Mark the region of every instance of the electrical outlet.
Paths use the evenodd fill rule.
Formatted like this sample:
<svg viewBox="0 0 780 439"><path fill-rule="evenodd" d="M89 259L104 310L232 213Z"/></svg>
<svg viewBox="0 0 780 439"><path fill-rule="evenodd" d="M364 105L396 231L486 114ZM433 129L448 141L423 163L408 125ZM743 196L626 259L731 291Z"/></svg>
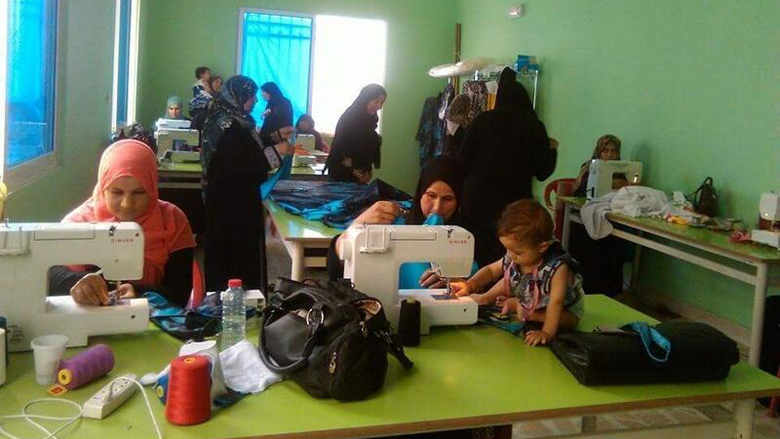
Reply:
<svg viewBox="0 0 780 439"><path fill-rule="evenodd" d="M83 417L95 419L103 419L111 413L128 399L135 391L137 386L132 380L137 380L136 375L131 374L127 374L113 380L101 389L85 402L83 409Z"/></svg>

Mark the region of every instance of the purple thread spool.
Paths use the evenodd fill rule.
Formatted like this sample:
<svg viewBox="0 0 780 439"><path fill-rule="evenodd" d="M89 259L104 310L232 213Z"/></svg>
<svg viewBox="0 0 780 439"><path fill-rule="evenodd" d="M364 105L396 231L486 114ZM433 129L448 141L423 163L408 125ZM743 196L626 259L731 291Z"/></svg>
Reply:
<svg viewBox="0 0 780 439"><path fill-rule="evenodd" d="M114 355L110 348L104 344L98 344L66 360L60 361L57 377L59 384L70 390L75 389L91 382L101 377L111 371L114 366Z"/></svg>

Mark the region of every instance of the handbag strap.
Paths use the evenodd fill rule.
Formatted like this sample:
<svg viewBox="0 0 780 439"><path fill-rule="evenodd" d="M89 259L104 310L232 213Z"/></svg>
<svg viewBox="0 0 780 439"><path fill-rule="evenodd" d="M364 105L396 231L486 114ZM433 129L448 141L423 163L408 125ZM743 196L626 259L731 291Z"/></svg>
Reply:
<svg viewBox="0 0 780 439"><path fill-rule="evenodd" d="M624 326L623 329L630 330L638 334L643 344L645 351L650 358L656 362L661 363L665 363L668 361L671 350L671 344L669 340L658 331L644 322L634 322ZM652 346L655 345L663 351L663 356L657 356L653 351Z"/></svg>
<svg viewBox="0 0 780 439"><path fill-rule="evenodd" d="M406 356L402 346L388 331L374 331L377 336L386 343L387 351L395 357L401 364L404 368L409 369L413 367L413 362Z"/></svg>
<svg viewBox="0 0 780 439"><path fill-rule="evenodd" d="M321 319L314 318L306 320L310 330L309 336L304 346L301 357L297 360L289 365L285 366L280 366L271 359L267 351L266 344L266 333L265 329L268 324L276 320L272 317L279 312L289 312L279 307L270 307L267 315L264 321L260 336L260 345L258 349L260 357L264 364L273 372L284 375L290 374L307 366L309 358L316 344L316 338L323 325L324 319L322 312L323 304L319 302L313 305L309 311L309 315L314 309L320 312Z"/></svg>

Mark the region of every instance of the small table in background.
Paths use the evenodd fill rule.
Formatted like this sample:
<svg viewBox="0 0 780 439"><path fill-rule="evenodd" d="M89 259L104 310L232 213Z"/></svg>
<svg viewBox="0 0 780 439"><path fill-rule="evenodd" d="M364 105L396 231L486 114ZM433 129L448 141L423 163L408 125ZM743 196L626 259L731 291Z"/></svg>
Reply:
<svg viewBox="0 0 780 439"><path fill-rule="evenodd" d="M307 220L302 217L291 214L285 211L273 201L268 200L264 203L268 213L286 248L292 260L291 280L303 280L303 270L307 267L324 267L326 258L323 254L326 253L332 239L342 231L329 227L320 222ZM315 249L322 254L311 257L306 255L306 249Z"/></svg>
<svg viewBox="0 0 780 439"><path fill-rule="evenodd" d="M756 367L759 362L770 265L780 264L780 251L771 247L740 243L732 243L728 234L714 231L704 228L695 228L671 223L659 218L634 218L620 213L608 213L606 217L610 222L631 229L625 230L615 228L611 235L637 244L637 252L635 256L633 281L636 281L640 261L641 247L646 247L735 279L754 286L754 296L751 329L749 362ZM565 215L562 236L563 248L568 248L571 230L571 222L583 224L578 212L587 200L579 197L559 197L565 205ZM734 268L721 262L725 259L748 266L748 271ZM647 239L651 236L669 240L679 245L671 246L655 240ZM709 257L701 256L702 250Z"/></svg>

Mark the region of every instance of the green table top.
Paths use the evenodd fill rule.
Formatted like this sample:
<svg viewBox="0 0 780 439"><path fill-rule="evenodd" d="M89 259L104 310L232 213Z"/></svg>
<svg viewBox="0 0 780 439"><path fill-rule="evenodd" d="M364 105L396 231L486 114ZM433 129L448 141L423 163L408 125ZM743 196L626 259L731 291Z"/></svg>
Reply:
<svg viewBox="0 0 780 439"><path fill-rule="evenodd" d="M159 164L158 169L159 172L174 173L196 173L200 174L202 171L201 163L174 163L165 161ZM291 167L291 175L320 175L321 173L322 165L320 165L319 170L313 165L305 165L307 166Z"/></svg>
<svg viewBox="0 0 780 439"><path fill-rule="evenodd" d="M729 232L718 232L705 228L697 228L671 223L662 219L645 217L641 218L634 218L625 214L609 213L606 217L611 221L648 232L658 234L682 242L702 247L706 250L732 258L757 262L775 263L780 262L780 251L768 246L751 243L731 243ZM584 198L578 197L560 197L561 202L580 208L588 201Z"/></svg>
<svg viewBox="0 0 780 439"><path fill-rule="evenodd" d="M162 172L179 173L196 173L200 174L202 172L202 168L201 164L196 162L190 163L176 163L164 161L158 165L158 171Z"/></svg>
<svg viewBox="0 0 780 439"><path fill-rule="evenodd" d="M547 348L530 348L519 338L491 326L434 328L431 335L423 337L420 347L407 349L407 355L416 363L412 371L404 371L392 357L383 389L367 401L346 403L311 398L291 380L275 385L259 395L249 396L232 407L214 412L210 421L197 426L179 427L165 421L163 406L154 398L150 402L166 439L187 438L303 437L306 432L317 432L319 438L343 438L486 425L499 425L523 420L716 402L780 394L780 380L743 362L733 368L727 380L720 382L656 385L587 387L578 384ZM176 354L181 343L155 328L142 334L93 338L90 343L108 343L115 352L116 366L109 376L114 377L124 373L144 374L161 370ZM84 419L77 426L77 434L65 437L130 439L154 437L154 430L142 398L136 395L103 421ZM19 413L27 401L48 396L43 387L35 384L32 354L12 354L7 383L0 388L0 416ZM638 312L603 296L587 296L586 313L579 329L591 330L598 324L618 325L638 319L651 320ZM108 377L82 388L66 393L63 398L82 403L108 382ZM41 437L39 432L15 422L5 425L16 436ZM35 412L63 416L67 409L44 405ZM66 355L71 356L81 349L67 349ZM256 341L257 333L250 330L250 339Z"/></svg>
<svg viewBox="0 0 780 439"><path fill-rule="evenodd" d="M300 216L294 215L286 211L280 207L273 201L267 200L264 203L279 233L284 240L299 241L329 241L334 237L343 231L329 227L318 221L313 221L307 220Z"/></svg>

